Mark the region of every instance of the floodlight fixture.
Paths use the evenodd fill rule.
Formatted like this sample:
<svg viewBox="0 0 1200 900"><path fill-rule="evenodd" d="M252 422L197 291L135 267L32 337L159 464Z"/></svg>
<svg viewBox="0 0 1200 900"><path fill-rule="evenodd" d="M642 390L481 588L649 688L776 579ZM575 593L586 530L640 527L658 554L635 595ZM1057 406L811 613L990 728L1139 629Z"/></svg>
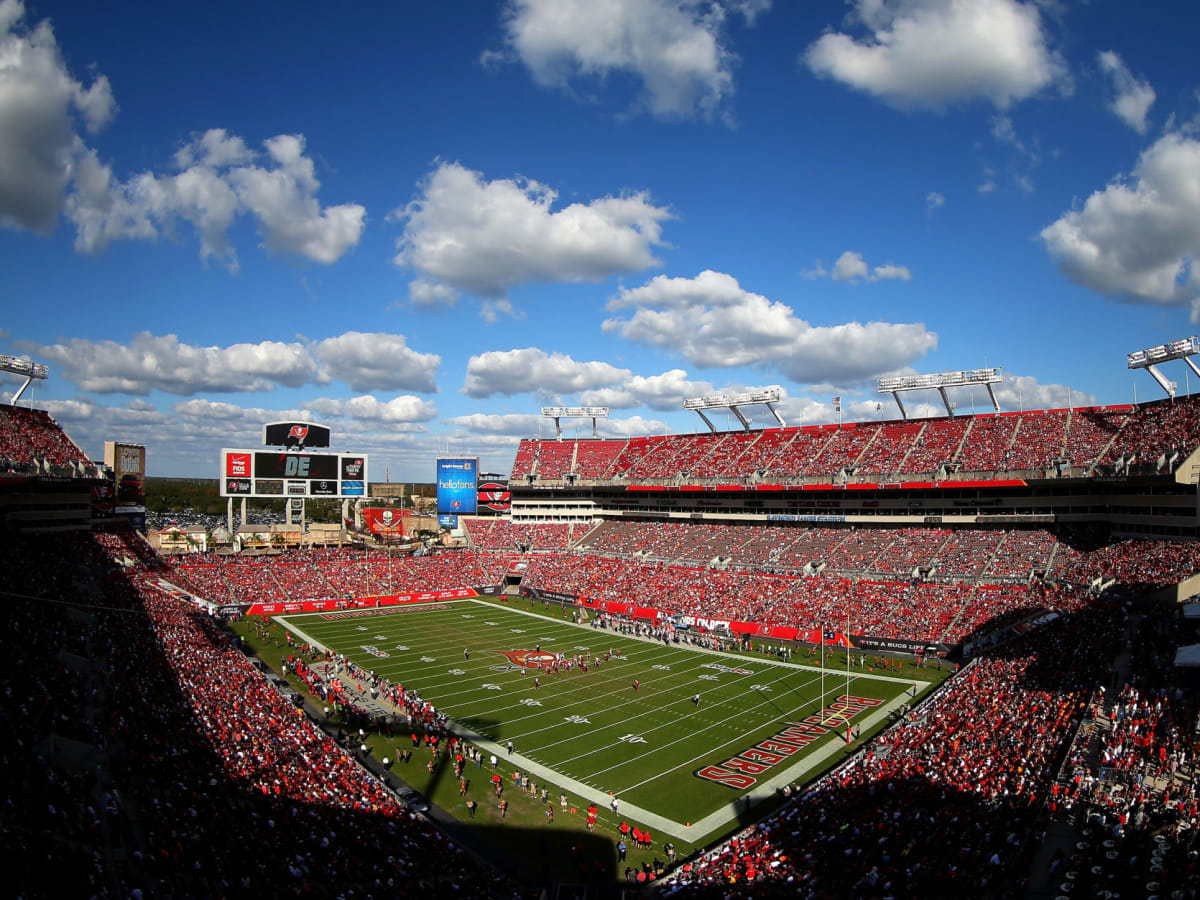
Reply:
<svg viewBox="0 0 1200 900"><path fill-rule="evenodd" d="M946 392L946 388L982 385L986 388L994 409L999 413L999 406L992 385L1002 383L1001 370L998 366L968 370L960 370L929 374L885 377L877 379L877 390L881 393L891 393L896 401L904 420L909 417L899 394L904 391L937 389L945 406L948 416L954 417L955 404L951 402Z"/></svg>
<svg viewBox="0 0 1200 900"><path fill-rule="evenodd" d="M1172 341L1165 344L1132 352L1127 355L1127 368L1132 369L1145 368L1171 398L1175 398L1177 383L1169 380L1155 367L1159 364L1179 359L1183 360L1193 373L1200 377L1200 369L1190 357L1200 353L1200 338L1194 336Z"/></svg>
<svg viewBox="0 0 1200 900"><path fill-rule="evenodd" d="M593 438L597 438L597 419L609 417L610 408L605 406L581 406L579 407L541 407L541 416L554 418L557 440L562 441L561 418L592 418Z"/></svg>
<svg viewBox="0 0 1200 900"><path fill-rule="evenodd" d="M717 409L729 409L738 419L746 431L750 431L750 423L740 411L740 407L752 405L765 405L782 428L787 425L772 405L781 399L782 391L777 385L733 394L722 394L684 399L683 408L696 412L714 434L717 430L710 419L704 414L704 410Z"/></svg>
<svg viewBox="0 0 1200 900"><path fill-rule="evenodd" d="M10 403L14 405L18 402L21 396L34 379L44 380L48 378L48 367L44 364L38 363L26 358L0 354L0 371L11 373L25 378L24 384L14 393Z"/></svg>

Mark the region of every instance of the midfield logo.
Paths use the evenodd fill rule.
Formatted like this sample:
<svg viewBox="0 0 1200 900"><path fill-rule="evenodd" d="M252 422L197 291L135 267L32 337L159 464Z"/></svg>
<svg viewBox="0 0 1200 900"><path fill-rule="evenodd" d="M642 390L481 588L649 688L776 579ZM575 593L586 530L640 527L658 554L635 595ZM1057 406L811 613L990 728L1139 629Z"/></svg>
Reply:
<svg viewBox="0 0 1200 900"><path fill-rule="evenodd" d="M556 660L556 655L552 653L526 650L516 650L512 651L497 651L505 656L516 666L536 669L545 667Z"/></svg>

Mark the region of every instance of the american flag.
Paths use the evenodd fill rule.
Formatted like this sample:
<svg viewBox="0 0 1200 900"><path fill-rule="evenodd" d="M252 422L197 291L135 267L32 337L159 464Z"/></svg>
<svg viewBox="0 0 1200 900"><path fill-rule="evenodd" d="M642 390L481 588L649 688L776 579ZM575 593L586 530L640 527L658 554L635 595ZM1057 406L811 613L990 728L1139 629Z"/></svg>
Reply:
<svg viewBox="0 0 1200 900"><path fill-rule="evenodd" d="M842 399L840 395L832 397L832 403L834 411L841 412L842 408Z"/></svg>

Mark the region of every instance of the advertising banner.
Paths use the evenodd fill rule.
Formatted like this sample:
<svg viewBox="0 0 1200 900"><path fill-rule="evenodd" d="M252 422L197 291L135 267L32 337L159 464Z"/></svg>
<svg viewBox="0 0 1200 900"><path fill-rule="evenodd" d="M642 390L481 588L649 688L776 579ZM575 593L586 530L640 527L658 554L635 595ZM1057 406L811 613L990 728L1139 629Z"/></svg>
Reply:
<svg viewBox="0 0 1200 900"><path fill-rule="evenodd" d="M377 596L349 600L314 600L252 604L246 613L250 615L274 615L288 613L328 612L350 609L384 608L394 606L443 600L469 598L477 595L471 587L457 589L426 592L415 594Z"/></svg>
<svg viewBox="0 0 1200 900"><path fill-rule="evenodd" d="M442 514L475 514L477 510L477 488L478 458L438 458L436 463L437 487L437 513Z"/></svg>

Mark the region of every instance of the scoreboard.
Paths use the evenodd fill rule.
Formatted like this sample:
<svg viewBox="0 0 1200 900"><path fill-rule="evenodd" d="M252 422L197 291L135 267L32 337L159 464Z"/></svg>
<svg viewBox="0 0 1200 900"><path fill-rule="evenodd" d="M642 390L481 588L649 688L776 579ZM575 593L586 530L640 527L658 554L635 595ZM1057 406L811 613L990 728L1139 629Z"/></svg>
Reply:
<svg viewBox="0 0 1200 900"><path fill-rule="evenodd" d="M368 457L363 454L289 452L234 449L222 449L220 465L220 497L289 498L322 497L329 498L362 497L366 495Z"/></svg>

